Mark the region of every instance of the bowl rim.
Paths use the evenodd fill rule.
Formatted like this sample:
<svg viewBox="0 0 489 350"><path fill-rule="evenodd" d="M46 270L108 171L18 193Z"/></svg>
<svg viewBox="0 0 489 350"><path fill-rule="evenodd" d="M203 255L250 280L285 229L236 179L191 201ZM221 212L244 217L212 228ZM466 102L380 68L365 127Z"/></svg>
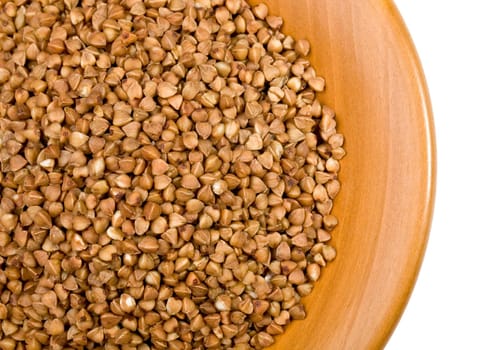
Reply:
<svg viewBox="0 0 489 350"><path fill-rule="evenodd" d="M423 197L424 203L419 222L419 253L413 255L405 261L406 272L409 270L408 281L399 287L399 300L393 304L394 308L384 316L381 322L383 331L374 336L372 344L376 344L379 349L384 348L394 332L407 306L417 281L426 252L431 228L435 204L436 191L437 161L435 126L431 101L426 77L416 47L406 24L394 0L381 0L376 2L382 5L382 11L395 30L396 37L406 47L406 55L417 83L416 87L419 92L420 98L419 103L424 112L419 117L423 122L424 126L423 130L426 150L427 187Z"/></svg>

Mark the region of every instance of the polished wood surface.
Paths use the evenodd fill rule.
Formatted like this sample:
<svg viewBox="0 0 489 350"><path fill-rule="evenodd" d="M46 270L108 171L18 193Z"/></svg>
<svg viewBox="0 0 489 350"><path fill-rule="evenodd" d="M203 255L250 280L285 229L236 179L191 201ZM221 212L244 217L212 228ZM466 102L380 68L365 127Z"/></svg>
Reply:
<svg viewBox="0 0 489 350"><path fill-rule="evenodd" d="M281 350L352 350L379 349L384 346L400 317L413 287L425 249L433 208L435 159L434 137L430 103L422 71L412 42L400 16L391 0L266 0L251 3L264 2L270 6L270 12L284 17L285 23L284 31L298 38L305 37L311 41L313 65L326 79L328 87L323 99L337 111L340 132L345 133L347 156L342 162L341 180L343 188L335 203L334 213L339 217L340 225L334 232L333 240L338 252L338 259L325 269L311 296L306 299L307 320L293 322L272 349Z"/></svg>

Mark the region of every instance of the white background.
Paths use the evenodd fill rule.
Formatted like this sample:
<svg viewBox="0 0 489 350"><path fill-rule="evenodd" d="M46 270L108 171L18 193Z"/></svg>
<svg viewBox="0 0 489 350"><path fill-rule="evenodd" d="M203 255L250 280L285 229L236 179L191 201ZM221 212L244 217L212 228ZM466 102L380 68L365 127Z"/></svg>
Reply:
<svg viewBox="0 0 489 350"><path fill-rule="evenodd" d="M489 0L395 0L410 31L419 53L426 75L432 99L437 138L438 158L437 194L434 219L429 243L422 269L413 294L401 321L386 349L391 350L452 350L468 350L489 349L489 248L489 22Z"/></svg>

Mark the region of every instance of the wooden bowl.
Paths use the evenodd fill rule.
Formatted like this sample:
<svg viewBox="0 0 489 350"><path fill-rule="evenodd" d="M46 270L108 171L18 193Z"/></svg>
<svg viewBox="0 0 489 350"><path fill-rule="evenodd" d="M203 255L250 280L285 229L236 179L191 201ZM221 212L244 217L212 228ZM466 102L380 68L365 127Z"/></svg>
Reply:
<svg viewBox="0 0 489 350"><path fill-rule="evenodd" d="M334 212L341 223L332 236L338 254L337 260L325 269L311 296L306 298L307 320L293 322L272 349L289 350L346 350L380 349L384 346L401 315L414 284L423 257L432 215L435 174L435 151L433 126L430 103L424 78L416 52L405 26L391 0L258 0L251 3L265 2L270 7L270 13L283 16L285 24L283 31L297 38L307 38L311 41L313 66L328 81L324 101L336 110L340 132L345 134L347 156L342 162L341 176L342 190L335 202Z"/></svg>

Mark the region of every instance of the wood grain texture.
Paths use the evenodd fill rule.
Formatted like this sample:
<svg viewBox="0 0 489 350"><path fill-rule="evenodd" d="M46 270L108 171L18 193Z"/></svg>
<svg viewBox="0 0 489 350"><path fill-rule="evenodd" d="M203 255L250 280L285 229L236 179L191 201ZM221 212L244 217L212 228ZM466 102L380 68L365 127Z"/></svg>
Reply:
<svg viewBox="0 0 489 350"><path fill-rule="evenodd" d="M312 61L316 69L327 80L327 92L322 98L337 111L340 131L345 134L348 155L342 162L341 180L343 187L333 209L341 223L334 233L333 240L338 252L338 259L327 268L311 296L306 299L307 320L294 322L273 348L277 350L329 349L348 350L379 349L383 347L401 316L416 279L426 245L433 207L435 172L435 145L430 103L424 78L414 47L402 20L392 2L388 0L266 0L251 3L264 2L269 5L271 13L283 16L285 21L285 32L297 38L307 37L312 45Z"/></svg>

